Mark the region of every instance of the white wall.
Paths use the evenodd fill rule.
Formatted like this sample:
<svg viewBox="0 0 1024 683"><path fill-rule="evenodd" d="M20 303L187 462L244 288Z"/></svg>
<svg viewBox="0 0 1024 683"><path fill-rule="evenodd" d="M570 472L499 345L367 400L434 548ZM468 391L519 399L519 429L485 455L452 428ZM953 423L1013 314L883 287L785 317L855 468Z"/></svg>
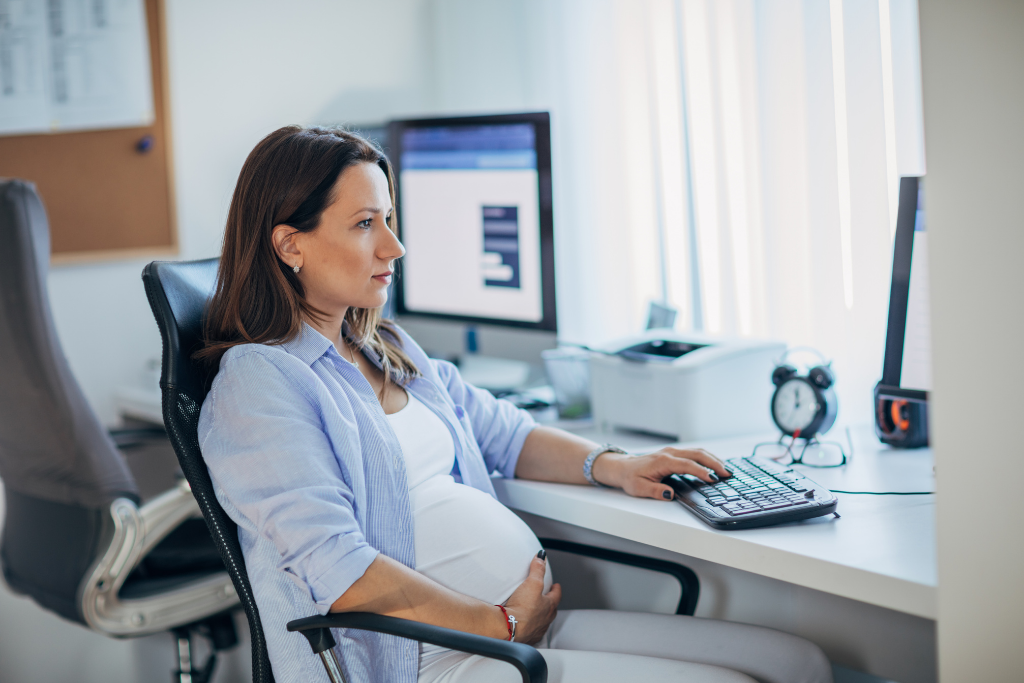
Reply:
<svg viewBox="0 0 1024 683"><path fill-rule="evenodd" d="M1020 425L1024 379L1022 295L1024 291L1024 226L1019 199L1024 182L1024 78L1024 3L993 0L921 0L922 70L927 151L934 384L933 434L938 483L939 671L942 683L1020 681L1024 670L1024 582L1024 547L1019 526L1024 516L1024 498L1014 487L1024 477ZM964 505L962 483L978 478L1002 482L982 505Z"/></svg>

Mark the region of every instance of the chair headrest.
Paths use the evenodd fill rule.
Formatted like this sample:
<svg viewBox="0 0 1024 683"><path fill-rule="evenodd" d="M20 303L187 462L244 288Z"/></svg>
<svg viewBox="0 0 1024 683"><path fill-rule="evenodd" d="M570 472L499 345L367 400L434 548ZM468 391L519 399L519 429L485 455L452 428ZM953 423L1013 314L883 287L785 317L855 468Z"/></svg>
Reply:
<svg viewBox="0 0 1024 683"><path fill-rule="evenodd" d="M201 260L174 262L152 262L143 270L143 280L164 339L161 385L162 389L173 388L187 394L199 405L206 396L206 374L199 363L193 361L192 355L203 347L202 335L205 309L215 290L219 258Z"/></svg>

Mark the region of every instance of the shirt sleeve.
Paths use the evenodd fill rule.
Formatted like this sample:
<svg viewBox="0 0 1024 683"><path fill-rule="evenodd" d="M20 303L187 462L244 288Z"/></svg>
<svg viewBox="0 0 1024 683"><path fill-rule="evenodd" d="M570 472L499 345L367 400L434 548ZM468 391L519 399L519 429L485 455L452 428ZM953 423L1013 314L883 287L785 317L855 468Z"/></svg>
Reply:
<svg viewBox="0 0 1024 683"><path fill-rule="evenodd" d="M456 406L461 406L469 420L489 473L497 472L506 478L514 478L516 466L527 436L537 425L527 411L518 408L508 401L496 398L489 392L464 382L457 368L449 362L438 360L431 360L435 365L438 375Z"/></svg>
<svg viewBox="0 0 1024 683"><path fill-rule="evenodd" d="M199 430L203 454L221 502L228 511L233 510L249 528L272 543L280 555L278 569L291 575L298 585L307 587L322 614L362 575L378 553L367 542L355 516L353 492L341 469L346 459L336 457L335 448L352 450L357 456L346 460L354 466L359 462L354 418L351 442L332 445L322 427L321 410L310 390L261 352L251 351L227 357L202 408ZM310 369L296 360L307 373Z"/></svg>

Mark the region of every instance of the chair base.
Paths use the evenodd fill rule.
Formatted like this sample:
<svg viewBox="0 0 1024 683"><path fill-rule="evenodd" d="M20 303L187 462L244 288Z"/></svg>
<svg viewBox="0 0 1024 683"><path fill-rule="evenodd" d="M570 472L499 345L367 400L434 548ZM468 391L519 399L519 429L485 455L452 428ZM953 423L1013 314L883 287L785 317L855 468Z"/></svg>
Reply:
<svg viewBox="0 0 1024 683"><path fill-rule="evenodd" d="M237 633L231 613L223 613L190 625L173 629L172 632L175 636L178 660L178 669L173 672L173 683L209 683L212 679L218 658L218 653L235 647L238 643ZM193 665L192 642L192 635L202 635L211 641L211 651L203 665L197 668Z"/></svg>

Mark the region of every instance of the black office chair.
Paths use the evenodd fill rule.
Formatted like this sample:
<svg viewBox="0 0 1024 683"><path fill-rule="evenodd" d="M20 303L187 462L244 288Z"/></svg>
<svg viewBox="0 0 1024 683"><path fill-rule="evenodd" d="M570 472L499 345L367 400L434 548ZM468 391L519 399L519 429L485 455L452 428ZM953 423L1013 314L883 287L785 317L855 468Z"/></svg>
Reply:
<svg viewBox="0 0 1024 683"><path fill-rule="evenodd" d="M46 281L50 256L48 224L44 208L31 182L0 180L0 388L0 475L4 486L6 506L0 559L8 587L65 618L110 637L133 637L171 630L188 644L192 633L202 630L212 635L222 650L237 641L229 613L239 603L185 481L176 481L172 469L166 478L167 489L144 501L121 447L155 445L157 455L164 430L108 433L91 410L65 359L51 316Z"/></svg>
<svg viewBox="0 0 1024 683"><path fill-rule="evenodd" d="M219 548L248 617L252 638L253 678L256 683L270 683L273 678L257 606L247 576L236 527L217 501L197 438L199 411L212 379L191 356L200 348L204 309L215 288L218 258L187 262L151 262L143 271L143 282L163 339L162 381L164 419L179 461ZM547 665L535 648L408 620L367 613L334 613L298 619L287 624L288 631L300 631L320 658L333 683L346 682L334 649L336 645L331 629L359 629L394 635L508 662L518 669L525 683L546 683ZM692 615L700 592L696 574L681 565L563 541L543 539L544 546L670 574L679 580L682 593L676 613Z"/></svg>

